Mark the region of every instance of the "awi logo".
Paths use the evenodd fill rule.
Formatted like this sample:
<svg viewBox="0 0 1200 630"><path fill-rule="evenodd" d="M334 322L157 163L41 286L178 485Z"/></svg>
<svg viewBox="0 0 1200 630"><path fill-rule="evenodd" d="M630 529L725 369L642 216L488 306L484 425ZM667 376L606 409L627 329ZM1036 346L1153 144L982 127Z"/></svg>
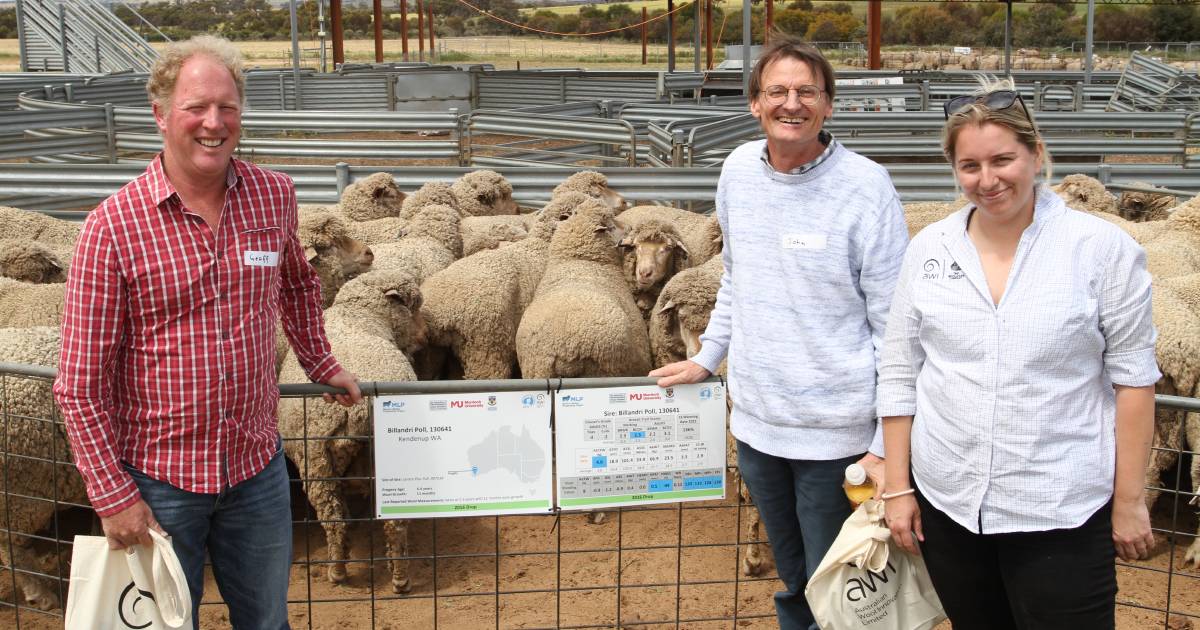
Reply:
<svg viewBox="0 0 1200 630"><path fill-rule="evenodd" d="M126 628L137 630L150 627L154 622L154 605L142 601L143 597L154 603L154 594L136 588L135 584L131 581L121 593L118 604L118 613L120 620Z"/></svg>

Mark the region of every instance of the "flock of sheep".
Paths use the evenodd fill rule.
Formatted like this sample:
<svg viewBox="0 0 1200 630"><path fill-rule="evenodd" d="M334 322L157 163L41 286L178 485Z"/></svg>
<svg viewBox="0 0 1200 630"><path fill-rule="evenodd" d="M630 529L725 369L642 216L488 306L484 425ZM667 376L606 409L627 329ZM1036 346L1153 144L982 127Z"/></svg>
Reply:
<svg viewBox="0 0 1200 630"><path fill-rule="evenodd" d="M713 307L722 272L720 228L715 218L663 206L632 207L597 172L579 172L558 185L546 206L529 213L515 204L509 183L492 171L475 171L450 184L434 181L407 195L387 173L376 173L349 186L335 206L301 206L299 239L322 282L326 329L336 357L363 381L633 376L694 354ZM1145 247L1154 279L1154 315L1159 334L1157 353L1164 374L1158 392L1200 397L1200 197L1177 205L1170 195L1138 193L1114 197L1097 180L1072 175L1055 189L1074 207L1103 217L1121 226ZM0 340L0 361L56 367L64 275L80 225L32 212L0 207ZM372 434L366 404L348 408L284 398L279 405L279 426L286 453L304 477L304 490L325 531L329 558L326 577L335 584L346 580L348 496L369 492L365 436ZM48 382L34 379L7 380L3 406L7 414L8 467L0 470L0 513L8 512L14 532L43 533L54 521L55 503L36 497L54 497L69 504L87 504L82 480L72 467L39 462L72 460L62 425L46 421L54 410ZM1159 410L1156 439L1161 447L1200 446L1200 415ZM30 570L53 571L58 558L36 554L28 537L13 537L13 545L0 544L0 562ZM961 207L961 203L919 203L905 208L911 234ZM58 606L56 588L20 572L16 578L27 603L45 610ZM277 336L277 370L282 384L307 381L281 330ZM389 559L408 555L406 522L387 519L383 525ZM1173 451L1157 451L1147 473L1148 484L1157 488L1159 474L1172 464ZM397 594L410 589L406 560L391 561L392 588ZM741 571L754 576L765 568L759 544L749 545ZM1200 566L1200 538L1187 551L1186 561ZM1200 487L1199 457L1192 467L1193 487ZM750 518L751 540L759 538L757 518Z"/></svg>
<svg viewBox="0 0 1200 630"><path fill-rule="evenodd" d="M917 51L882 52L881 65L884 69L963 71L999 71L1005 68L1004 54L981 54L915 50ZM1084 69L1082 57L1070 58L1061 58L1053 54L1044 59L1037 49L1018 49L1010 58L1011 68L1015 70L1056 70L1079 71ZM1093 55L1093 69L1097 71L1121 71L1127 59ZM846 63L851 66L866 67L866 57L849 59ZM1187 64L1173 61L1172 65L1183 68Z"/></svg>

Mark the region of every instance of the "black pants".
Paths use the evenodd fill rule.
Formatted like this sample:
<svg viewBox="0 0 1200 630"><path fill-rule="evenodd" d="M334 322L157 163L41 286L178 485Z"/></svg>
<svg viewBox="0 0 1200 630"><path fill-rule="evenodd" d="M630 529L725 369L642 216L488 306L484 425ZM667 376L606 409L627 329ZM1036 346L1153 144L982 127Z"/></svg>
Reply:
<svg viewBox="0 0 1200 630"><path fill-rule="evenodd" d="M1046 531L980 535L963 528L933 506L918 492L925 542L920 544L932 581L955 630L1083 630L1112 630L1115 626L1115 597L1117 589L1110 503L1100 509L1078 528Z"/></svg>

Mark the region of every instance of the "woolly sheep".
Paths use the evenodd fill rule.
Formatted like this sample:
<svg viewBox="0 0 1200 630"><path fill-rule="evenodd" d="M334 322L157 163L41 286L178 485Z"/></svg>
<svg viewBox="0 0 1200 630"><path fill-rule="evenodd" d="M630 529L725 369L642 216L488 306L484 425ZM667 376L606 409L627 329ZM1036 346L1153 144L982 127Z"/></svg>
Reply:
<svg viewBox="0 0 1200 630"><path fill-rule="evenodd" d="M306 257L317 272L321 282L323 306L328 307L341 287L346 281L367 270L374 260L374 253L370 247L357 240L351 235L348 221L333 211L310 208L300 214L297 233L299 241L304 248Z"/></svg>
<svg viewBox="0 0 1200 630"><path fill-rule="evenodd" d="M1160 279L1200 272L1200 198L1194 198L1172 209L1170 216L1164 221L1142 223L1137 225L1146 227L1155 226L1157 231L1153 236L1142 241L1147 257L1147 267L1156 279Z"/></svg>
<svg viewBox="0 0 1200 630"><path fill-rule="evenodd" d="M1176 199L1174 195L1163 193L1157 193L1134 191L1126 191L1121 192L1118 203L1118 214L1124 219L1135 222L1159 221L1167 218L1169 209L1176 205ZM1148 188L1156 188L1149 184L1135 181L1132 185Z"/></svg>
<svg viewBox="0 0 1200 630"><path fill-rule="evenodd" d="M500 215L496 216L475 216L463 218L460 225L463 247L463 258L487 249L494 249L505 243L520 241L528 236L529 229L526 223L528 215Z"/></svg>
<svg viewBox="0 0 1200 630"><path fill-rule="evenodd" d="M456 207L464 217L471 216L513 215L519 213L519 207L512 197L512 185L500 174L490 170L478 170L463 175L450 188L458 202Z"/></svg>
<svg viewBox="0 0 1200 630"><path fill-rule="evenodd" d="M61 314L65 299L65 283L47 284L35 284L7 278L0 278L0 327L8 327L59 326L61 322Z"/></svg>
<svg viewBox="0 0 1200 630"><path fill-rule="evenodd" d="M516 364L515 339L522 315L533 297L544 272L551 238L559 224L581 208L604 206L579 192L557 196L537 214L538 221L527 238L509 246L481 252L458 261L427 279L422 286L424 301L423 313L428 331L427 349L417 360L422 379L429 379L441 374L443 359L453 357L458 367L449 370L467 379L506 379L513 376Z"/></svg>
<svg viewBox="0 0 1200 630"><path fill-rule="evenodd" d="M948 203L938 202L915 202L902 205L910 239L914 237L924 228L948 216L965 205L965 203L952 202Z"/></svg>
<svg viewBox="0 0 1200 630"><path fill-rule="evenodd" d="M665 283L682 270L691 267L689 253L673 223L657 219L652 219L640 223L627 233L620 243L622 252L624 277L645 320L650 318L655 302Z"/></svg>
<svg viewBox="0 0 1200 630"><path fill-rule="evenodd" d="M1091 177L1080 174L1073 174L1065 177L1060 184L1053 186L1052 190L1056 193L1065 201L1067 206L1081 211L1104 212L1116 215L1118 210L1116 197L1107 191L1101 182Z"/></svg>
<svg viewBox="0 0 1200 630"><path fill-rule="evenodd" d="M0 496L0 514L5 514L9 520L5 524L8 536L0 536L0 565L18 568L16 580L26 604L41 610L58 609L57 583L28 573L46 565L58 566L57 558L39 557L29 536L46 532L53 525L56 508L62 504L88 504L83 479L74 465L64 426L59 422L50 423L43 420L55 409L50 380L30 378L9 378L5 395L0 401L0 410L4 415L4 453L9 465L0 467L0 485L6 489ZM0 361L57 368L60 337L58 327L0 328Z"/></svg>
<svg viewBox="0 0 1200 630"><path fill-rule="evenodd" d="M385 172L376 172L349 185L343 190L338 206L340 212L353 221L360 222L400 216L403 203L407 196L399 189L391 175Z"/></svg>
<svg viewBox="0 0 1200 630"><path fill-rule="evenodd" d="M339 292L334 303L325 313L325 329L333 352L343 367L365 381L407 381L416 379L408 356L421 344L424 332L420 314L421 297L417 284L407 272L381 270L364 274L346 283ZM303 399L281 399L278 410L279 430L284 439L285 452L306 480L304 490L325 531L330 560L327 575L330 582L340 583L346 579L345 559L347 553L345 496L351 487L335 478L346 476L371 433L368 404L364 402L349 408L332 405L306 405ZM407 522L388 519L384 524L387 553L391 559L407 556ZM280 375L280 383L309 382L293 353L289 353ZM394 559L391 563L392 587L397 594L410 589L406 561Z"/></svg>
<svg viewBox="0 0 1200 630"><path fill-rule="evenodd" d="M688 252L693 265L699 265L721 252L723 240L719 223L715 215L706 215L665 206L644 205L631 208L617 215L616 222L627 231L631 231L639 224L647 220L654 219L668 221L674 224L679 233Z"/></svg>
<svg viewBox="0 0 1200 630"><path fill-rule="evenodd" d="M639 310L624 281L616 234L618 230L609 208L582 207L559 226L551 240L547 267L533 299L522 318L516 337L516 350L523 378L641 376L649 372L651 364L647 331Z"/></svg>
<svg viewBox="0 0 1200 630"><path fill-rule="evenodd" d="M1188 310L1192 316L1186 327L1186 339L1181 339L1179 345L1171 347L1175 352L1184 356L1175 357L1182 363L1190 360L1190 377L1193 381L1190 397L1200 396L1200 350L1200 274L1190 274L1160 281L1155 289L1170 291ZM1187 413L1183 423L1185 440L1189 450L1194 452L1200 449L1200 413ZM1200 569L1200 529L1183 557L1185 566L1190 564L1193 570ZM1193 456L1190 470L1193 493L1200 489L1200 457ZM1200 498L1194 497L1190 500L1192 505L1200 505ZM1174 319L1171 323L1163 322L1163 327L1180 322ZM1176 386L1184 379L1175 379ZM1176 421L1183 412L1176 412ZM1164 347L1158 345L1156 350Z"/></svg>
<svg viewBox="0 0 1200 630"><path fill-rule="evenodd" d="M67 265L64 259L69 257L60 256L49 245L32 240L0 238L0 276L35 283L56 283L65 282Z"/></svg>
<svg viewBox="0 0 1200 630"><path fill-rule="evenodd" d="M9 207L0 206L0 234L9 239L34 240L42 243L73 246L78 237L83 224L51 217L46 214Z"/></svg>
<svg viewBox="0 0 1200 630"><path fill-rule="evenodd" d="M593 171L581 171L572 175L561 183L553 190L552 195L556 196L568 192L580 192L600 201L615 212L621 212L627 208L627 203L621 195L609 187L607 177L600 173Z"/></svg>
<svg viewBox="0 0 1200 630"><path fill-rule="evenodd" d="M462 256L462 240L460 232L460 216L453 207L434 204L424 206L408 221L405 235L396 242L379 244L374 247L374 269L388 269L408 271L418 283L448 266Z"/></svg>
<svg viewBox="0 0 1200 630"><path fill-rule="evenodd" d="M399 217L405 220L411 219L421 208L427 205L444 205L458 209L458 200L450 184L438 181L430 181L424 185L405 199Z"/></svg>

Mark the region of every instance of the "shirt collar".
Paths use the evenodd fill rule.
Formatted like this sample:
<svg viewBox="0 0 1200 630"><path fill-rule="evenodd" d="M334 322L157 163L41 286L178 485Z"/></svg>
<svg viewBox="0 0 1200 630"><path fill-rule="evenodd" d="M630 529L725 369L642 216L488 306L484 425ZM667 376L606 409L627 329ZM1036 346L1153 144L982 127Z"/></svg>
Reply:
<svg viewBox="0 0 1200 630"><path fill-rule="evenodd" d="M1026 228L1026 233L1035 233L1040 230L1043 225L1053 218L1064 213L1066 209L1065 203L1060 196L1044 183L1040 183L1035 186L1035 204L1033 220L1030 226ZM968 219L977 206L969 204L955 214L955 229L947 231L946 235L950 237L965 236Z"/></svg>
<svg viewBox="0 0 1200 630"><path fill-rule="evenodd" d="M159 153L151 162L147 169L148 185L155 206L161 206L173 197L178 198L177 191L166 175L163 163L163 154ZM231 159L226 175L226 183L227 189L233 189L244 179L246 166L237 159Z"/></svg>
<svg viewBox="0 0 1200 630"><path fill-rule="evenodd" d="M832 134L827 130L822 129L818 135L818 140L826 146L821 154L812 160L793 169L788 170L785 174L796 175L807 173L826 161L832 154L835 148L835 140ZM764 143L762 154L760 157L763 163L773 170L774 168L770 162L768 145Z"/></svg>

